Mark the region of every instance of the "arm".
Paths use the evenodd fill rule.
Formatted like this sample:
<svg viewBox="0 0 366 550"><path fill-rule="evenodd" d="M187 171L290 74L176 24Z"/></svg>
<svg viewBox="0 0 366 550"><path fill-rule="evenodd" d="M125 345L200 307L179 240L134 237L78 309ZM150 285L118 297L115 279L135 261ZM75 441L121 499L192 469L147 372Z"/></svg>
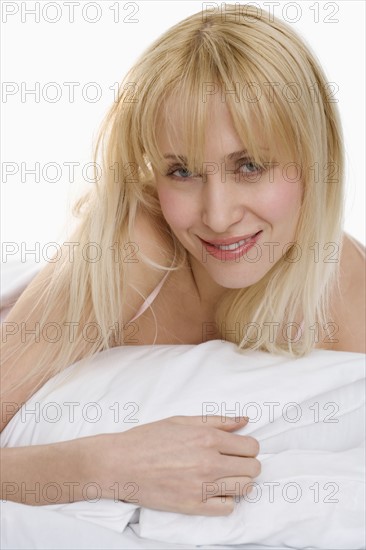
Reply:
<svg viewBox="0 0 366 550"><path fill-rule="evenodd" d="M88 483L92 483L97 488L102 486L97 479L92 479L89 473L89 464L92 453L93 445L98 436L93 436L52 444L21 447L1 448L1 500L9 500L30 505L42 505L67 503L84 500L85 496L85 488ZM92 498L89 492L87 498Z"/></svg>
<svg viewBox="0 0 366 550"><path fill-rule="evenodd" d="M233 483L237 495L243 494L244 487L260 472L260 462L255 458L259 451L258 442L253 438L229 433L246 425L247 421L244 417L238 422L233 418L224 423L222 417L211 416L204 422L202 417L176 416L136 427L121 433L103 434L53 444L6 448L1 449L1 498L30 505L49 505L104 498L124 501L154 509L201 515L226 515L234 510ZM230 484L221 483L216 492L205 500L202 493L205 483L230 477ZM225 494L229 495L227 499L220 498Z"/></svg>

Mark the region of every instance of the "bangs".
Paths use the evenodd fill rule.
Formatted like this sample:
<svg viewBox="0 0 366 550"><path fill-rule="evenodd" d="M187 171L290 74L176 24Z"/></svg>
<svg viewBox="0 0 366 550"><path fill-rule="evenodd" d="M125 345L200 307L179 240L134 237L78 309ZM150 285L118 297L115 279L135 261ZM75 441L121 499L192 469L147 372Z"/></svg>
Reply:
<svg viewBox="0 0 366 550"><path fill-rule="evenodd" d="M211 160L205 158L206 125L209 117L215 117L215 106L213 99L226 106L231 114L233 125L242 143L243 148L253 162L263 167L274 162L298 162L300 155L300 143L294 113L294 104L275 95L276 90L271 89L270 83L284 81L283 77L267 60L255 58L250 52L243 57L243 43L240 51L228 42L228 38L201 32L199 41L191 44L192 51L182 66L179 74L161 91L159 99L152 105L154 122L151 126L152 130L144 141L143 147L150 162L158 172L163 173L167 170L167 161L163 158L164 152L160 150L158 143L159 128L163 125L169 138L169 152L191 172L201 174L204 165ZM177 141L181 143L184 150L176 151L174 145ZM187 159L178 159L183 153ZM174 111L174 123L171 119Z"/></svg>

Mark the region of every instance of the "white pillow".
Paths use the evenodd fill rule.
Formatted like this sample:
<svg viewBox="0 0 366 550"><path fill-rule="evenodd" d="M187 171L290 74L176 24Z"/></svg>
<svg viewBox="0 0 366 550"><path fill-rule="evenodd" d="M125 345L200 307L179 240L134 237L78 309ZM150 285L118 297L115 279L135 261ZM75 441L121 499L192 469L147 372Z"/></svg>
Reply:
<svg viewBox="0 0 366 550"><path fill-rule="evenodd" d="M127 346L101 352L86 364L76 363L51 380L32 397L13 418L1 434L1 446L16 446L49 443L101 433L121 432L135 426L175 415L228 414L245 414L252 419L248 426L234 433L256 437L261 445L262 472L256 480L255 490L240 501L231 516L219 517L193 516L163 512L141 508L139 523L130 526L142 537L169 542L193 544L247 544L287 545L298 548L362 548L364 543L364 444L365 423L364 354L315 350L306 358L294 359L251 351L244 354L232 343L216 340L195 346ZM79 517L121 532L132 518L139 505L101 500L95 503L83 502L48 506L54 510ZM274 501L271 502L270 483L279 483L274 488ZM290 502L297 492L301 495L297 502ZM73 422L70 416L72 408L74 412Z"/></svg>

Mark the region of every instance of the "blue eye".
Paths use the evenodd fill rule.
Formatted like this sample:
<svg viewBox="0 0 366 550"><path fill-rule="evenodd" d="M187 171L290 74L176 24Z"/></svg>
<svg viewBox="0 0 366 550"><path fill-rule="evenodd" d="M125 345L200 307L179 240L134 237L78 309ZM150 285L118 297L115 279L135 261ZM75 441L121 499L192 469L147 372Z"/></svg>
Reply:
<svg viewBox="0 0 366 550"><path fill-rule="evenodd" d="M184 174L179 176L179 177L188 178L186 177L190 177L194 174L193 173L184 168L180 168L180 169L175 170L175 172L181 172Z"/></svg>
<svg viewBox="0 0 366 550"><path fill-rule="evenodd" d="M248 168L250 169L246 170L241 171L247 174L253 174L264 171L263 170L263 168L259 165L251 161L248 161L243 163L239 165L240 170L242 167L250 167Z"/></svg>
<svg viewBox="0 0 366 550"><path fill-rule="evenodd" d="M193 176L194 174L185 168L183 167L175 166L169 170L166 175L166 176L170 176L174 178L181 179L187 179ZM175 175L174 176L175 172L181 172L181 175Z"/></svg>
<svg viewBox="0 0 366 550"><path fill-rule="evenodd" d="M247 158L241 159L237 162L235 170L240 175L245 176L249 176L261 174L265 169L260 165ZM168 171L165 175L168 177L179 180L192 178L198 175L192 172L183 166L179 165L173 165ZM245 166L248 169L244 169ZM232 171L230 169L229 173Z"/></svg>

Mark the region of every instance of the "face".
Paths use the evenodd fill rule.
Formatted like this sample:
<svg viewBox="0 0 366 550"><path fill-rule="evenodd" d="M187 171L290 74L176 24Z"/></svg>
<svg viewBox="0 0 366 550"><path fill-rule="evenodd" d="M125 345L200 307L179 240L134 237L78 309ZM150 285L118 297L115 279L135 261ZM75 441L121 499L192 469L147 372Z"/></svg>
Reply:
<svg viewBox="0 0 366 550"><path fill-rule="evenodd" d="M205 289L208 296L210 290L245 288L259 281L284 254L294 239L301 203L302 185L295 168L279 163L263 170L242 152L245 148L235 130L230 113L224 102L212 95L206 135L205 162L200 173L193 174L187 171L181 160L175 157L166 159L167 173L155 173L157 190L163 214L172 231L188 252L195 279L200 282L203 295ZM173 155L173 149L180 156L186 156L180 137L180 121L172 103L169 111L170 123L175 131L169 133L169 127L161 120L158 129L159 146L164 156ZM235 250L220 249L204 243L232 238L237 242L249 237Z"/></svg>

